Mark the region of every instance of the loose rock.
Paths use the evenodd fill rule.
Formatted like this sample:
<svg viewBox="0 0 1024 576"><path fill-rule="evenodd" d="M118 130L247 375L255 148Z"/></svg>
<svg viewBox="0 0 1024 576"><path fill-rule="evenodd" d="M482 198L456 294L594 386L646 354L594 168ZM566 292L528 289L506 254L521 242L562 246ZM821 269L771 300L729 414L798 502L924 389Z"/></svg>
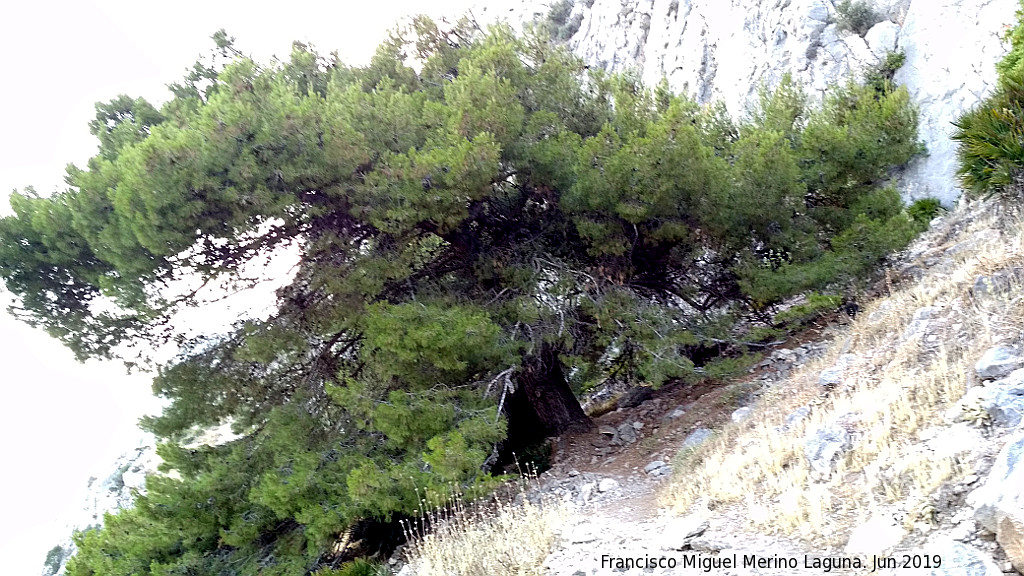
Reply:
<svg viewBox="0 0 1024 576"><path fill-rule="evenodd" d="M975 365L975 372L981 380L996 379L1006 376L1015 370L1024 366L1024 359L1018 353L1016 349L1008 346L996 346L985 351Z"/></svg>

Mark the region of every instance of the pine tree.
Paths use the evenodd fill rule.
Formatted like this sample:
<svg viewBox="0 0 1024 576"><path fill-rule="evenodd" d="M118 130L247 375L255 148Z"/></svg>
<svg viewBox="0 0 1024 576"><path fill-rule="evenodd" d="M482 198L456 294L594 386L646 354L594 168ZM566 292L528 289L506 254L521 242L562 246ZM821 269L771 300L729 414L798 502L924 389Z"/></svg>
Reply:
<svg viewBox="0 0 1024 576"><path fill-rule="evenodd" d="M734 125L717 107L704 108L662 87L653 94L634 79L587 70L578 59L539 36L517 37L501 26L484 34L465 22L447 29L420 18L411 29L386 41L367 67L351 68L297 43L288 62L263 66L239 55L223 31L214 37L227 66L197 65L161 109L125 96L100 106L91 127L102 147L85 168L69 168L67 190L46 199L28 191L12 196L13 216L0 220L0 276L21 301L16 312L66 344L81 357L127 357L132 348L179 341L182 353L158 371L153 390L171 404L143 425L166 441L159 450L172 476L152 477L134 509L107 518L102 529L81 534L68 574L304 574L318 566L336 535L367 519L387 520L417 511L424 491L485 493L501 453L591 425L573 393L609 378L658 383L696 377L691 351L706 342L720 312L760 311L788 296L832 282L843 251L869 247L867 260L876 261L897 241L883 234L901 215L898 198L868 192L886 169L909 158L917 118L903 93L846 92L814 115L790 84L768 97L749 124ZM270 318L239 323L228 331L184 342L167 323L176 310L200 303L196 293L172 294L180 282L239 283L246 264L290 244L302 255ZM221 447L184 448L189 433L230 420L242 437Z"/></svg>

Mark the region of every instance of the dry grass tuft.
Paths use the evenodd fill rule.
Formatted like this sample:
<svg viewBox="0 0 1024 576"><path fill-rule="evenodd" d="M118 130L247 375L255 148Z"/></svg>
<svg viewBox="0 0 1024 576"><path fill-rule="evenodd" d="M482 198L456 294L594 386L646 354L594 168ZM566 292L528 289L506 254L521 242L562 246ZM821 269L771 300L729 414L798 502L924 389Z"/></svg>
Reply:
<svg viewBox="0 0 1024 576"><path fill-rule="evenodd" d="M725 428L712 442L679 457L674 478L660 496L660 503L684 514L699 502L741 507L754 528L768 532L781 532L814 541L838 545L851 527L875 510L900 502L912 508L907 517L927 516L930 494L951 478L964 474L955 449L939 450L921 441L924 432L937 425L945 425L944 413L965 394L974 362L984 350L1010 335L1020 336L1024 314L1024 290L975 299L968 294L976 278L1024 262L1024 224L1019 214L1002 207L973 205L947 217L916 246L935 246L916 258L929 266L921 280L892 288L889 296L867 305L854 323L835 332L835 343L825 357L794 374L787 383L767 392L748 421ZM812 478L804 453L805 435L818 427L838 423L850 431L854 444L830 478ZM847 351L857 357L845 373L844 383L830 392L818 384L818 375ZM811 406L811 416L784 430L785 417L802 406ZM915 311L934 306L927 330L914 331ZM968 209L977 215L961 231L957 226L958 216Z"/></svg>
<svg viewBox="0 0 1024 576"><path fill-rule="evenodd" d="M418 576L528 576L542 573L541 564L551 551L561 529L569 520L571 513L570 503L527 495L525 480L520 486L518 497L510 497L491 504L465 504L458 495L450 499L443 512L437 506L419 526L428 524L433 527L428 533L415 526L406 527L410 543L407 549L407 559Z"/></svg>

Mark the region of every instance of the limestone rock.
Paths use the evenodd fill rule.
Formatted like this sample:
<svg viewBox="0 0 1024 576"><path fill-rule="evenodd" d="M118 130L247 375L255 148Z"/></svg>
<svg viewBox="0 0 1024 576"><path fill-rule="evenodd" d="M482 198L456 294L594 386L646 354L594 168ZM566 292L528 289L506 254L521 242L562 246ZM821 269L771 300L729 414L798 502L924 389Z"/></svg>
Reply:
<svg viewBox="0 0 1024 576"><path fill-rule="evenodd" d="M741 407L733 412L731 415L731 418L734 423L738 423L745 420L749 417L752 410L750 407Z"/></svg>
<svg viewBox="0 0 1024 576"><path fill-rule="evenodd" d="M666 466L666 462L661 460L657 460L651 462L647 464L644 468L645 473L650 473L659 468Z"/></svg>
<svg viewBox="0 0 1024 576"><path fill-rule="evenodd" d="M670 475L673 468L669 464L661 460L656 460L647 464L644 468L644 472L651 476L657 477Z"/></svg>
<svg viewBox="0 0 1024 576"><path fill-rule="evenodd" d="M852 442L849 432L844 428L838 425L833 425L814 430L805 438L804 453L813 471L824 476L830 476L837 462L842 455L851 448Z"/></svg>
<svg viewBox="0 0 1024 576"><path fill-rule="evenodd" d="M616 429L612 442L614 445L629 444L636 442L637 438L636 430L632 424L633 423L624 423Z"/></svg>
<svg viewBox="0 0 1024 576"><path fill-rule="evenodd" d="M1018 351L1014 348L1007 346L996 346L985 351L975 365L975 370L979 378L983 380L1002 378L1024 365L1024 358L1018 355Z"/></svg>
<svg viewBox="0 0 1024 576"><path fill-rule="evenodd" d="M908 326L904 331L903 338L908 340L925 333L930 320L933 319L940 309L936 307L928 306L916 310Z"/></svg>
<svg viewBox="0 0 1024 576"><path fill-rule="evenodd" d="M1015 287L1024 283L1024 268L1020 267L1012 267L987 276L979 276L974 283L971 292L974 297L981 297L1006 293Z"/></svg>
<svg viewBox="0 0 1024 576"><path fill-rule="evenodd" d="M697 428L690 433L684 440L682 444L682 449L696 448L712 437L713 433L710 429L704 428Z"/></svg>
<svg viewBox="0 0 1024 576"><path fill-rule="evenodd" d="M1024 567L1024 503L1024 430L1010 437L999 453L985 484L968 495L967 503L974 508L974 517L977 522L989 531L996 533L997 540L1009 557L1015 568L1020 572Z"/></svg>
<svg viewBox="0 0 1024 576"><path fill-rule="evenodd" d="M898 48L904 51L906 58L904 66L896 73L895 82L907 88L920 109L920 123L919 136L927 146L928 154L912 160L900 181L901 195L908 201L931 196L939 199L949 208L961 193L956 184L956 145L949 137L952 131L950 121L988 95L996 84L996 73L993 64L1005 51L999 33L1005 24L1012 24L1016 3L1012 0L938 0L933 2L917 1L910 4L899 35Z"/></svg>
<svg viewBox="0 0 1024 576"><path fill-rule="evenodd" d="M611 478L604 478L599 482L598 487L598 492L604 493L615 489L619 487L619 483L615 480Z"/></svg>
<svg viewBox="0 0 1024 576"><path fill-rule="evenodd" d="M870 50L877 58L882 59L886 57L887 53L895 51L900 28L900 26L890 21L883 21L872 27L866 34L864 38Z"/></svg>
<svg viewBox="0 0 1024 576"><path fill-rule="evenodd" d="M822 371L819 376L819 384L823 386L834 386L840 384L843 380L844 374L849 366L856 360L856 356L852 354L843 354L832 366Z"/></svg>
<svg viewBox="0 0 1024 576"><path fill-rule="evenodd" d="M682 408L677 407L663 417L663 421L673 420L682 416L686 413Z"/></svg>
<svg viewBox="0 0 1024 576"><path fill-rule="evenodd" d="M805 419L810 415L811 409L809 406L803 406L796 409L785 418L784 425L784 429L788 429L793 427L799 422Z"/></svg>
<svg viewBox="0 0 1024 576"><path fill-rule="evenodd" d="M970 388L961 401L950 410L951 419L963 419L969 410L980 408L985 411L993 424L1010 428L1018 426L1024 419L1024 367L1013 371L1005 377L995 381L989 382L983 386L977 386Z"/></svg>
<svg viewBox="0 0 1024 576"><path fill-rule="evenodd" d="M709 528L709 522L700 515L695 514L684 517L672 521L666 526L658 545L661 550L675 550L677 551L685 549L691 539L701 536Z"/></svg>
<svg viewBox="0 0 1024 576"><path fill-rule="evenodd" d="M59 544L64 552L61 563L55 574L60 575L64 574L65 563L78 550L70 536L76 530L82 530L102 524L105 513L132 507L134 500L134 492L145 493L145 479L147 475L155 472L160 460L153 445L143 444L121 455L113 464L111 473L101 480L97 478L89 479L86 499L77 516L68 520L68 538Z"/></svg>

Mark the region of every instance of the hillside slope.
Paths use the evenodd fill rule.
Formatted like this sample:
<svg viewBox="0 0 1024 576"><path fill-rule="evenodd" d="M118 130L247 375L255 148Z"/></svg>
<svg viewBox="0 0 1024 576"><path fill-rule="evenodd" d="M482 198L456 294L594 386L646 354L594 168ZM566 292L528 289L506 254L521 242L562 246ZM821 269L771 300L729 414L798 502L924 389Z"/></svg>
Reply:
<svg viewBox="0 0 1024 576"><path fill-rule="evenodd" d="M507 566L507 573L566 575L702 573L705 561L715 574L766 574L821 573L830 564L837 573L867 573L876 565L884 573L905 574L905 560L934 575L1021 573L1024 566L1024 217L1018 209L1000 201L966 203L933 222L932 228L895 262L878 288L882 294L850 322L832 325L813 342L781 345L750 379L696 396L683 396L672 390L606 416L601 422L623 422L635 435L613 426L600 432L621 442L595 442L593 437L560 437L554 468L540 477L533 501L545 500L550 513L530 519L546 523L516 543L525 564ZM425 547L400 574L445 574L436 548ZM462 533L448 538L447 547L483 562L488 554L459 542ZM743 567L743 557L762 558L763 565ZM655 563L624 567L615 560ZM484 574L464 565L459 574ZM665 477L667 459L675 471ZM721 565L735 557L740 566Z"/></svg>

